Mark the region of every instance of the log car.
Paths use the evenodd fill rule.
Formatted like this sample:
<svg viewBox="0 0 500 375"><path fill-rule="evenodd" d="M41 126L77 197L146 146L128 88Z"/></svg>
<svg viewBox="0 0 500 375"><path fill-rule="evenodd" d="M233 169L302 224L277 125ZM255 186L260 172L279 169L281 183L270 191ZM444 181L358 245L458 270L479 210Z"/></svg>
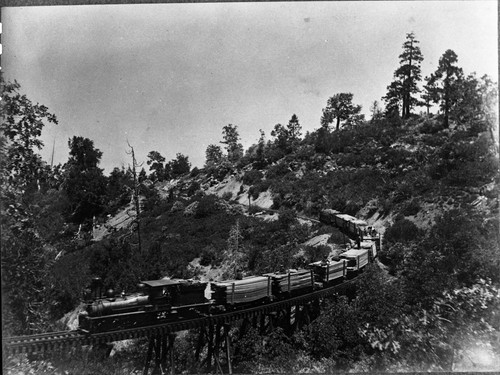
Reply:
<svg viewBox="0 0 500 375"><path fill-rule="evenodd" d="M216 305L241 305L255 302L272 300L272 291L271 278L264 276L251 276L238 280L231 280L220 282L215 282L211 283L212 297Z"/></svg>
<svg viewBox="0 0 500 375"><path fill-rule="evenodd" d="M343 259L338 259L340 260L319 261L312 263L309 265L313 272L315 276L315 280L320 283L324 286L332 285L343 281L347 274L347 261Z"/></svg>
<svg viewBox="0 0 500 375"><path fill-rule="evenodd" d="M285 272L279 272L264 274L263 276L269 277L272 281L272 293L277 299L281 299L312 291L315 287L313 270L301 269L297 270L291 269Z"/></svg>
<svg viewBox="0 0 500 375"><path fill-rule="evenodd" d="M352 249L340 254L340 258L346 260L347 264L346 263L348 273L357 273L363 269L369 262L369 249Z"/></svg>

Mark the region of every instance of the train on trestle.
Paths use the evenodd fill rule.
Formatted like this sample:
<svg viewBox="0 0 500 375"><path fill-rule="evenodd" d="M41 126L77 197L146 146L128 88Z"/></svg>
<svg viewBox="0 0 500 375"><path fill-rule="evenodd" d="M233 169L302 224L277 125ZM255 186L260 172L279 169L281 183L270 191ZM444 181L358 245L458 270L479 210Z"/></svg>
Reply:
<svg viewBox="0 0 500 375"><path fill-rule="evenodd" d="M218 282L207 282L180 279L142 280L136 293L127 295L116 295L111 289L105 292L101 281L97 278L93 280L87 295L85 311L79 315L79 330L86 333L99 333L186 320L247 308L306 294L316 290L339 284L363 271L366 266L376 258L381 246L381 236L363 221L331 209L321 210L319 219L322 223L336 227L350 238L354 239L357 245L334 258L327 259L309 264L308 269L297 269L246 277L239 280L230 280Z"/></svg>

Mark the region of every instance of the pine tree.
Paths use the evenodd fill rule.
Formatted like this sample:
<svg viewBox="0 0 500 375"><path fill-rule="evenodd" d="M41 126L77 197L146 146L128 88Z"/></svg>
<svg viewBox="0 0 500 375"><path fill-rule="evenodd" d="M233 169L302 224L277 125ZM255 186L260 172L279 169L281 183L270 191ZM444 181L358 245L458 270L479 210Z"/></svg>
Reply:
<svg viewBox="0 0 500 375"><path fill-rule="evenodd" d="M455 52L451 50L447 50L440 58L437 70L430 76L427 82L427 85L434 101L440 105L440 107L444 114L443 126L448 129L449 123L450 112L459 100L460 94L461 81L463 80L463 70L457 66L458 58Z"/></svg>
<svg viewBox="0 0 500 375"><path fill-rule="evenodd" d="M290 153L297 146L301 139L301 131L302 129L299 123L298 117L294 114L293 114L286 127L280 124L276 124L273 131L271 132L271 136L276 137L276 146L280 149L286 154Z"/></svg>
<svg viewBox="0 0 500 375"><path fill-rule="evenodd" d="M394 110L394 99L402 99L401 117L405 119L409 118L411 113L412 108L420 104L419 100L413 96L420 91L417 84L421 79L421 72L420 65L423 60L422 54L418 45L419 41L415 39L413 32L406 35L406 40L403 45L403 52L399 55L400 61L400 67L394 73L395 80L388 88L388 96L383 98L391 105Z"/></svg>
<svg viewBox="0 0 500 375"><path fill-rule="evenodd" d="M207 147L207 148L205 152L206 158L205 166L211 166L216 165L222 161L223 157L223 155L221 147L217 145L211 144Z"/></svg>
<svg viewBox="0 0 500 375"><path fill-rule="evenodd" d="M328 128L329 124L333 122L336 118L336 130L338 131L340 127L341 121L346 121L360 113L362 108L360 105L355 105L352 103L353 95L352 93L338 93L328 99L327 103L327 107L323 109L323 114L321 118L321 123L322 127Z"/></svg>
<svg viewBox="0 0 500 375"><path fill-rule="evenodd" d="M65 166L66 176L63 186L71 204L71 220L78 224L81 224L102 212L105 205L106 189L106 180L102 169L98 168L102 155L101 151L94 147L94 142L90 139L78 136L75 136L67 142L70 149L70 156Z"/></svg>
<svg viewBox="0 0 500 375"><path fill-rule="evenodd" d="M228 279L232 279L239 278L241 270L243 267L244 256L243 247L243 238L240 227L239 220L237 220L235 225L230 229L229 237L227 241L227 248L224 253L224 261L227 265L227 269L224 274L224 278Z"/></svg>
<svg viewBox="0 0 500 375"><path fill-rule="evenodd" d="M219 142L226 145L225 148L226 148L228 160L233 163L237 162L243 155L243 147L241 143L239 143L240 137L236 126L232 125L233 124L229 124L223 127L223 137L224 141Z"/></svg>

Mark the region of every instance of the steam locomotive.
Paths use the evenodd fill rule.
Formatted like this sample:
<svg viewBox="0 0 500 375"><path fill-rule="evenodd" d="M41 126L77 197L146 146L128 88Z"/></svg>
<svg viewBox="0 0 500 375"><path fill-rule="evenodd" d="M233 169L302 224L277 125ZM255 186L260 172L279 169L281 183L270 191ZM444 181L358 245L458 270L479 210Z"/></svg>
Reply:
<svg viewBox="0 0 500 375"><path fill-rule="evenodd" d="M86 310L79 315L79 329L84 332L91 333L105 332L179 321L216 314L227 311L235 310L286 299L338 284L362 271L368 264L376 258L381 246L381 237L362 221L334 210L323 210L320 214L320 222L335 226L358 243L357 249L350 249L335 258L311 263L307 269L291 270L246 277L239 280L230 280L219 282L207 282L179 279L169 279L141 281L135 294L116 296L112 290L104 291L101 280L97 278L93 280L86 301Z"/></svg>

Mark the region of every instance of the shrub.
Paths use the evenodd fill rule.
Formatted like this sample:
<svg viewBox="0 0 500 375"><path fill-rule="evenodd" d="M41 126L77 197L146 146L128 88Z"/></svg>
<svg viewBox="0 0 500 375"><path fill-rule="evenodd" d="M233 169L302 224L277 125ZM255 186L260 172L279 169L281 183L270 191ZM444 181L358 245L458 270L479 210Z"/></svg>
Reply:
<svg viewBox="0 0 500 375"><path fill-rule="evenodd" d="M189 186L187 190L187 196L190 197L194 195L200 188L200 184L196 181L193 181Z"/></svg>
<svg viewBox="0 0 500 375"><path fill-rule="evenodd" d="M279 216L278 220L279 226L283 229L287 229L291 226L297 223L298 223L296 213L294 210L288 209L281 209L279 212Z"/></svg>
<svg viewBox="0 0 500 375"><path fill-rule="evenodd" d="M257 170L252 170L245 172L245 173L242 178L243 183L246 185L253 185L260 182L261 181L263 177L263 173Z"/></svg>
<svg viewBox="0 0 500 375"><path fill-rule="evenodd" d="M358 320L359 313L353 304L349 303L347 297L342 296L333 301L329 301L322 314L307 327L307 344L312 355L316 358L334 358L338 367L346 369L354 361L359 358L364 341L359 334L360 328Z"/></svg>
<svg viewBox="0 0 500 375"><path fill-rule="evenodd" d="M213 195L206 195L200 200L196 210L195 217L198 218L203 218L211 215L217 212L218 211L217 206L217 199L218 198Z"/></svg>
<svg viewBox="0 0 500 375"><path fill-rule="evenodd" d="M260 194L260 190L255 186L251 186L249 189L248 194L253 200L259 199L258 198Z"/></svg>
<svg viewBox="0 0 500 375"><path fill-rule="evenodd" d="M200 265L205 266L213 265L214 266L220 264L221 258L220 253L213 245L209 245L205 247L204 247L201 253Z"/></svg>
<svg viewBox="0 0 500 375"><path fill-rule="evenodd" d="M190 173L190 177L195 177L199 175L200 173L200 169L198 167L194 167L191 171Z"/></svg>
<svg viewBox="0 0 500 375"><path fill-rule="evenodd" d="M277 179L284 176L290 172L290 171L287 164L283 162L280 162L268 168L268 170L266 174L266 178L269 179Z"/></svg>
<svg viewBox="0 0 500 375"><path fill-rule="evenodd" d="M407 203L403 209L402 212L405 216L409 216L418 214L418 213L421 209L420 203L419 203L417 199L413 199Z"/></svg>
<svg viewBox="0 0 500 375"><path fill-rule="evenodd" d="M417 239L423 235L423 231L418 228L414 223L407 219L403 218L397 218L395 222L385 231L384 239L389 243L401 242L403 243L417 240Z"/></svg>
<svg viewBox="0 0 500 375"><path fill-rule="evenodd" d="M307 245L309 246L304 246L304 251L307 265L308 264L317 261L319 261L327 258L331 250L329 246L326 245L312 246Z"/></svg>
<svg viewBox="0 0 500 375"><path fill-rule="evenodd" d="M261 192L267 191L271 183L267 180L262 180L264 181L261 181L255 185L251 186L248 192L249 195L255 200L258 198Z"/></svg>
<svg viewBox="0 0 500 375"><path fill-rule="evenodd" d="M435 134L442 130L443 130L443 126L442 121L432 120L433 119L429 119L424 121L424 122L420 128L420 133L425 134Z"/></svg>
<svg viewBox="0 0 500 375"><path fill-rule="evenodd" d="M249 210L248 208L248 213L251 215L253 215L259 212L261 212L261 208L257 207L259 206L250 205Z"/></svg>
<svg viewBox="0 0 500 375"><path fill-rule="evenodd" d="M232 196L233 196L232 192L225 192L224 194L223 192L222 199L223 199L227 201L231 200Z"/></svg>
<svg viewBox="0 0 500 375"><path fill-rule="evenodd" d="M226 160L224 160L217 164L212 164L208 166L205 167L206 172L207 176L211 176L217 180L217 181L221 181L230 173L234 171L234 169L233 164Z"/></svg>

